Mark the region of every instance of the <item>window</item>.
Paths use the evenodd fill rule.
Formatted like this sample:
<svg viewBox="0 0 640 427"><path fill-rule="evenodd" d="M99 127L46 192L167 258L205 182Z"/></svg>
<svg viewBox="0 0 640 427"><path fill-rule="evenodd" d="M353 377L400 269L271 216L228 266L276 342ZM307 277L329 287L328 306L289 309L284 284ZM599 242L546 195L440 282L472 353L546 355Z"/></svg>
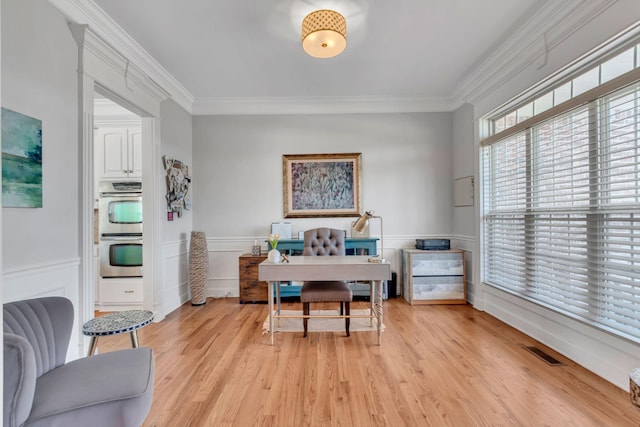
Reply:
<svg viewBox="0 0 640 427"><path fill-rule="evenodd" d="M571 80L554 89L537 96L528 103L491 120L495 134L507 129L545 111L554 106L558 105L602 84L626 73L640 66L640 44L628 49L608 60L576 76Z"/></svg>
<svg viewBox="0 0 640 427"><path fill-rule="evenodd" d="M543 94L492 120L495 134L482 142L483 203L483 252L484 282L551 309L636 341L640 341L640 72L637 55L639 48L635 47L575 77L572 81Z"/></svg>

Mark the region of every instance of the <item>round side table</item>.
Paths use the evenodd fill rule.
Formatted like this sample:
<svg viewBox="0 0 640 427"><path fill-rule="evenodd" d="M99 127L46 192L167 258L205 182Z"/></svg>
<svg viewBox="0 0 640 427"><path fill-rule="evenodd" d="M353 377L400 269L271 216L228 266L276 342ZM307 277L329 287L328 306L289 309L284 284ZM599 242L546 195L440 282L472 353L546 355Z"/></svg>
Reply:
<svg viewBox="0 0 640 427"><path fill-rule="evenodd" d="M91 337L88 356L93 355L97 346L97 341L100 336L114 335L129 332L131 335L132 348L138 348L138 342L137 329L149 324L153 319L153 312L145 310L129 310L127 311L120 311L97 317L85 323L82 329L83 334Z"/></svg>

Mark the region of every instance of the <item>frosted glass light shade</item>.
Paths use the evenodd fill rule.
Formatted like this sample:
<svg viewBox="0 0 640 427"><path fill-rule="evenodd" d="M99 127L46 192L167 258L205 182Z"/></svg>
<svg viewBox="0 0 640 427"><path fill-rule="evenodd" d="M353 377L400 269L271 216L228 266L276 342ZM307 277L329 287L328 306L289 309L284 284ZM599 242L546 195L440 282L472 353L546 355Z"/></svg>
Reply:
<svg viewBox="0 0 640 427"><path fill-rule="evenodd" d="M305 17L302 23L302 45L304 50L311 56L318 58L328 58L333 57L341 53L346 47L346 20L340 13L330 10L319 10L311 13Z"/></svg>

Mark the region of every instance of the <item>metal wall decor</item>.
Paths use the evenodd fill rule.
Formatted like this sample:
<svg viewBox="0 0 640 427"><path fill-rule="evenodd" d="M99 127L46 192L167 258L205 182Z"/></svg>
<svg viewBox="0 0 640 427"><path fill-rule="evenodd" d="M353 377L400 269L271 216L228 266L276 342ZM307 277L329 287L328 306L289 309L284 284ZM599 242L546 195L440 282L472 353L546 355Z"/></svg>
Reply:
<svg viewBox="0 0 640 427"><path fill-rule="evenodd" d="M189 174L189 167L181 161L177 160L165 155L163 161L166 170L167 188L167 192L166 196L167 202L167 217L170 222L174 219L174 213L179 218L182 214L183 210L191 210L191 201L190 188L191 178Z"/></svg>

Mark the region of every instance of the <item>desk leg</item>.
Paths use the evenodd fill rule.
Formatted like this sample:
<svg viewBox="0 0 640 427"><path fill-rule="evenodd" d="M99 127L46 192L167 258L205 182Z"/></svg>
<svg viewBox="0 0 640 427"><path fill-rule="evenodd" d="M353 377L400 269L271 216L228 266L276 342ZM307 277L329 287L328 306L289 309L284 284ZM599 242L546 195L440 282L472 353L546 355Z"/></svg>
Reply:
<svg viewBox="0 0 640 427"><path fill-rule="evenodd" d="M376 281L375 284L377 292L377 299L376 303L378 327L378 345L381 345L381 337L382 332L381 328L383 323L383 294L382 296L383 286L382 281Z"/></svg>
<svg viewBox="0 0 640 427"><path fill-rule="evenodd" d="M272 346L274 343L274 336L273 313L274 309L273 296L273 290L274 283L270 281L268 283L268 291L269 313L269 326L270 342Z"/></svg>
<svg viewBox="0 0 640 427"><path fill-rule="evenodd" d="M132 348L138 348L139 346L137 332L137 330L134 330L130 332L131 344L132 342Z"/></svg>
<svg viewBox="0 0 640 427"><path fill-rule="evenodd" d="M281 313L281 293L280 295L281 290L280 285L280 281L276 282L274 282L276 295L277 311L277 315L279 316ZM280 327L280 318L278 316L277 320L277 326Z"/></svg>
<svg viewBox="0 0 640 427"><path fill-rule="evenodd" d="M370 281L369 286L370 284L370 316L374 316L375 314L375 281ZM370 317L370 327L373 326L373 317Z"/></svg>
<svg viewBox="0 0 640 427"><path fill-rule="evenodd" d="M92 336L91 335L89 348L87 356L89 356L93 355L97 346L97 344L98 336Z"/></svg>

